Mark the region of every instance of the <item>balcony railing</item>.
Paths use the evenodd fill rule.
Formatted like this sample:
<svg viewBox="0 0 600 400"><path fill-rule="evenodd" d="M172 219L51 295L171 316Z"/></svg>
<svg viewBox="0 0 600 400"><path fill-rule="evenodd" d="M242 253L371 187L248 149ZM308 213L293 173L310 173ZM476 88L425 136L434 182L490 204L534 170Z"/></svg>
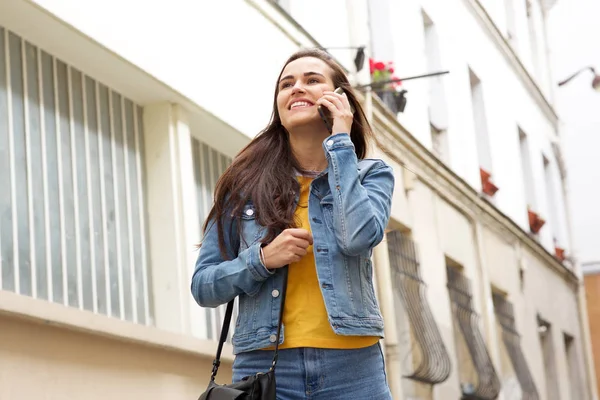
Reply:
<svg viewBox="0 0 600 400"><path fill-rule="evenodd" d="M513 305L500 294L494 293L493 298L495 313L502 330L502 338L522 390L522 400L539 400L539 395L526 361L525 357L520 345L520 336L516 329L513 307Z"/></svg>
<svg viewBox="0 0 600 400"><path fill-rule="evenodd" d="M501 388L499 379L478 326L479 317L473 308L472 301L472 293L469 280L460 271L453 267L447 265L448 287L453 312L467 347L474 371L477 377L476 382L462 382L463 400L492 400L497 398Z"/></svg>
<svg viewBox="0 0 600 400"><path fill-rule="evenodd" d="M420 275L420 268L415 244L410 238L397 230L387 235L389 253L394 289L400 294L409 319L413 337L418 346L418 352L414 352L414 369L405 377L431 384L443 382L449 377L451 370L451 361L426 298L426 286Z"/></svg>

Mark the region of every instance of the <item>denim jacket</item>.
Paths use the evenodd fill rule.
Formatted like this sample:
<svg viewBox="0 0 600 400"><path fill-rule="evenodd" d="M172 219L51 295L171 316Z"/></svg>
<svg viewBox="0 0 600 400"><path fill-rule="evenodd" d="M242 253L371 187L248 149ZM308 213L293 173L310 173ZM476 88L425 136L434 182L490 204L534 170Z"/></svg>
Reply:
<svg viewBox="0 0 600 400"><path fill-rule="evenodd" d="M383 337L383 320L374 293L371 258L372 250L382 239L389 219L394 182L393 170L382 161L373 159L357 160L353 144L348 134L343 133L328 137L322 144L329 166L311 182L308 210L317 273L330 323L335 333L341 335L374 336ZM242 230L237 229L234 220L224 221L225 233L233 223L235 243L231 242L227 233L225 238L230 260L224 260L219 250L216 224L211 224L204 237L191 283L192 294L199 306L216 307L239 296L239 314L236 322L233 342L234 354L272 346L275 341L281 302L280 291L283 285L281 274L267 270L261 263L259 255L260 240L267 230L257 224L254 205L248 201L241 217ZM285 341L285 326L283 326L280 342Z"/></svg>

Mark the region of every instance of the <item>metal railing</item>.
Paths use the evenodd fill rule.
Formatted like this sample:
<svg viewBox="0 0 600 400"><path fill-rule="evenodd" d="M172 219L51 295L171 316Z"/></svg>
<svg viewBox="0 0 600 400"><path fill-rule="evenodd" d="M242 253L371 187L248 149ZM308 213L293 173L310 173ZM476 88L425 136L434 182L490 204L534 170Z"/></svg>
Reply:
<svg viewBox="0 0 600 400"><path fill-rule="evenodd" d="M413 352L413 356L416 360L414 369L404 377L431 384L436 384L444 381L449 377L451 370L451 361L440 332L435 322L433 315L426 298L426 285L421 278L416 246L410 238L399 231L394 231L387 234L389 255L394 289L400 294L409 319L413 336L419 348L419 352Z"/></svg>
<svg viewBox="0 0 600 400"><path fill-rule="evenodd" d="M505 297L497 293L493 293L493 301L495 313L502 330L502 338L511 362L522 390L522 400L539 400L539 395L530 371L520 345L520 336L516 328L513 306Z"/></svg>
<svg viewBox="0 0 600 400"><path fill-rule="evenodd" d="M460 331L466 343L471 361L477 378L477 382L462 382L464 400L489 400L496 399L501 389L501 384L478 326L479 317L472 305L472 294L469 280L460 271L453 267L447 266L448 285L447 285L454 315L457 320Z"/></svg>

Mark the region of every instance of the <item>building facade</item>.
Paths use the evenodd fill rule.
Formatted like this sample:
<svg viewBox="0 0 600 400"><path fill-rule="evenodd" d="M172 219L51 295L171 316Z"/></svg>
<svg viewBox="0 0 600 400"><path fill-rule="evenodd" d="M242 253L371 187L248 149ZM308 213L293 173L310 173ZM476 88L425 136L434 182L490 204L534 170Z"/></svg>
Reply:
<svg viewBox="0 0 600 400"><path fill-rule="evenodd" d="M266 125L270 116L275 79L285 59L299 47L326 47L346 67L357 86L372 81L368 68L356 70L353 47L364 46L369 58L393 62L399 78L446 70L449 74L402 82L408 102L400 114L392 92L359 91L377 135L372 154L393 166L396 178L392 215L386 238L373 252L374 278L386 325L384 345L389 383L395 399L597 399L580 269L570 261L571 240L557 115L553 109L544 28L549 2L508 0L502 3L486 1L246 0L206 2L175 0L170 2L106 1L6 0L0 4L0 339L0 399L53 398L195 398L207 385L224 308L204 309L196 306L188 290L203 222L210 208L215 181L238 151ZM226 345L219 382L230 380L231 347Z"/></svg>
<svg viewBox="0 0 600 400"><path fill-rule="evenodd" d="M596 156L595 151L600 145L600 115L596 112L600 107L600 93L594 90L591 84L600 67L600 52L593 38L600 35L600 30L592 16L600 10L600 5L592 1L582 0L567 2L559 1L549 14L548 34L551 42L551 62L556 82L560 82L578 72L575 77L556 90L556 107L562 122L561 127L566 157L573 231L573 239L577 261L581 267L584 279L593 356L595 361L597 386L600 381L600 212L597 207L600 197L600 192L588 183L600 180L600 161ZM579 29L571 29L575 25ZM572 43L580 44L573 47Z"/></svg>

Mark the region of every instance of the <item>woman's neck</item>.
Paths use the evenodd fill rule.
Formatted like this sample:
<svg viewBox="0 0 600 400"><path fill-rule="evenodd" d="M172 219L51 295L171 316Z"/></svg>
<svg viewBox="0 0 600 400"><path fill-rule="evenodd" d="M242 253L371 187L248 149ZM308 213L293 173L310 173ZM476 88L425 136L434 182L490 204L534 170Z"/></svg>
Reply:
<svg viewBox="0 0 600 400"><path fill-rule="evenodd" d="M327 166L327 161L322 147L322 143L329 134L325 129L317 131L305 128L292 131L289 136L292 151L299 163L301 168L306 171L323 171Z"/></svg>

